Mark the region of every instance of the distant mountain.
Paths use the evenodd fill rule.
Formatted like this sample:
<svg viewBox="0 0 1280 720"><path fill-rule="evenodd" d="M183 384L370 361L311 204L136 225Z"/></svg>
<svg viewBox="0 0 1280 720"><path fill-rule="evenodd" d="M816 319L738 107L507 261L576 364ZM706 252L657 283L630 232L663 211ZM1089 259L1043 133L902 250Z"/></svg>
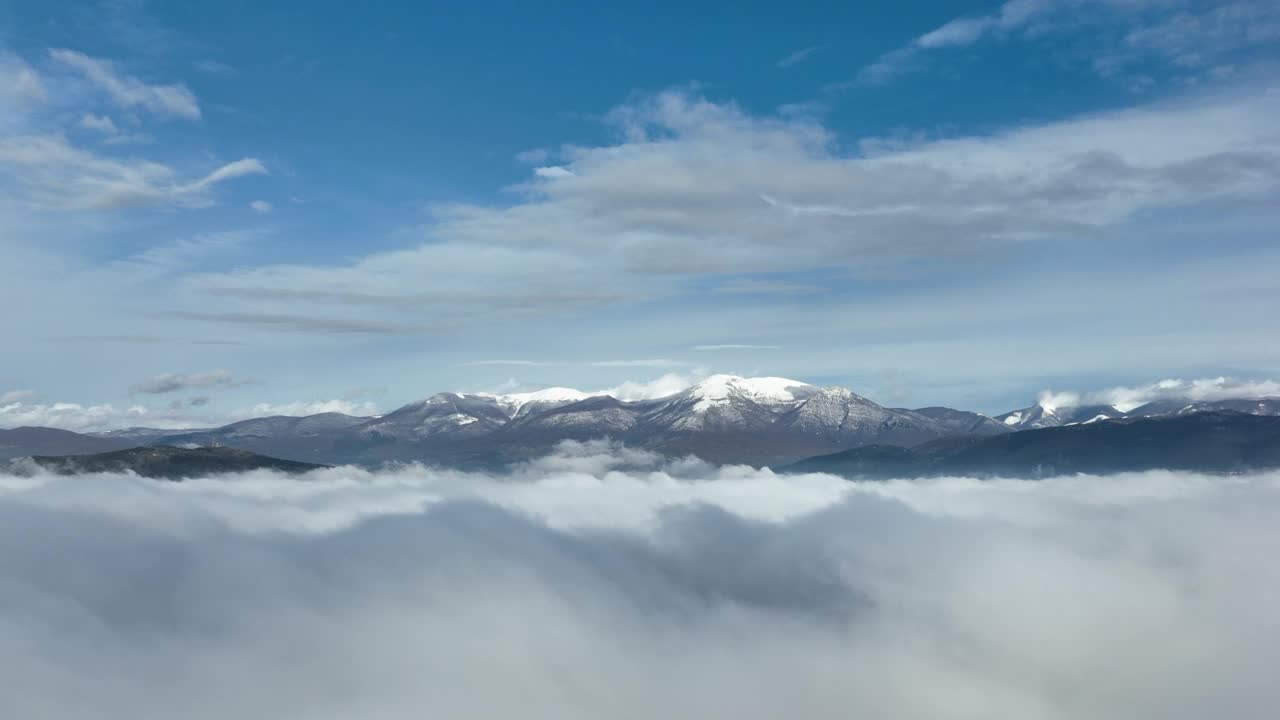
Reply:
<svg viewBox="0 0 1280 720"><path fill-rule="evenodd" d="M4 430L0 429L0 460L36 455L71 455L97 453L137 446L142 443L127 438L97 437L54 428L40 427L20 427L14 429Z"/></svg>
<svg viewBox="0 0 1280 720"><path fill-rule="evenodd" d="M1012 430L1009 426L997 419L975 412L958 410L945 407L928 407L902 411L924 416L940 426L955 434L973 434L984 435L1001 434Z"/></svg>
<svg viewBox="0 0 1280 720"><path fill-rule="evenodd" d="M1165 415L1190 414L1201 412L1231 411L1257 415L1280 415L1280 398L1270 397L1261 398L1239 398L1210 401L1190 401L1183 399L1160 400L1142 405L1130 411L1128 415L1134 417L1145 417Z"/></svg>
<svg viewBox="0 0 1280 720"><path fill-rule="evenodd" d="M918 411L885 408L842 387L823 388L786 378L715 375L683 391L664 398L628 402L606 395L561 388L512 395L439 393L377 418L347 418L332 427L300 436L275 417L258 424L248 421L206 432L161 437L156 443L179 445L223 445L303 461L375 465L386 461L420 461L459 466L499 465L548 453L559 441L608 438L671 455L695 455L713 462L771 464L870 443L912 444L958 432L1005 432L1004 426L978 414L936 407Z"/></svg>
<svg viewBox="0 0 1280 720"><path fill-rule="evenodd" d="M1063 426L1073 424L1095 422L1126 417L1126 413L1111 405L1091 405L1059 407L1038 404L996 416L995 420L1014 430L1020 430Z"/></svg>
<svg viewBox="0 0 1280 720"><path fill-rule="evenodd" d="M87 435L100 438L107 438L133 441L137 444L145 444L159 438L178 433L190 433L207 432L212 428L203 428L163 429L143 427L132 427L112 430L87 433Z"/></svg>
<svg viewBox="0 0 1280 720"><path fill-rule="evenodd" d="M221 447L197 448L164 447L140 447L90 455L64 456L35 456L30 459L45 469L62 474L106 472L132 472L144 477L175 480L227 473L266 469L290 473L301 473L327 466L273 458L237 449Z"/></svg>
<svg viewBox="0 0 1280 720"><path fill-rule="evenodd" d="M283 416L272 416L241 421L210 430L174 433L151 438L147 444L186 447L231 447L275 457L284 457L306 462L328 462L334 455L329 449L333 439L345 431L368 422L370 418L353 416L330 412L301 417Z"/></svg>
<svg viewBox="0 0 1280 720"><path fill-rule="evenodd" d="M825 472L851 477L873 478L936 476L949 474L1024 477L1042 477L1079 473L1101 474L1156 469L1185 470L1207 472L1242 472L1280 467L1280 417L1221 411L1146 418L1134 418L1029 430L988 437L971 436L933 441L911 448L875 446L862 447L808 459L783 467L785 472Z"/></svg>
<svg viewBox="0 0 1280 720"><path fill-rule="evenodd" d="M1280 398L1263 397L1259 398L1235 398L1210 401L1196 401L1185 398L1173 398L1157 400L1125 411L1111 405L1095 404L1075 406L1058 406L1039 404L999 415L994 419L1010 429L1017 430L1062 426L1132 417L1150 417L1207 412L1232 411L1258 415L1280 415Z"/></svg>
<svg viewBox="0 0 1280 720"><path fill-rule="evenodd" d="M843 387L820 387L787 378L716 375L680 392L657 399L635 401L559 387L524 393L438 393L374 418L329 413L299 418L277 416L246 420L215 429L154 435L144 429L101 434L104 439L187 447L231 447L302 462L375 466L388 462L416 461L459 467L494 467L546 454L560 441L606 438L671 456L694 455L712 462L773 465L870 445L913 446L956 437L958 443L1025 430L1116 422L1129 417L1160 416L1229 409L1262 414L1280 413L1280 398L1201 402L1152 403L1126 413L1110 405L1066 407L1038 404L995 417L945 407L887 408ZM25 449L10 455L51 454Z"/></svg>

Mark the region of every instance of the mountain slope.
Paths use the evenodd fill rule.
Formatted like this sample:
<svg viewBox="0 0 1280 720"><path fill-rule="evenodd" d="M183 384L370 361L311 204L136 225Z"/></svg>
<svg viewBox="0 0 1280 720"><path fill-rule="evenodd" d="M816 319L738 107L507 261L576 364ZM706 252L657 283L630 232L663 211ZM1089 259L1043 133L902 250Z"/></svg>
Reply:
<svg viewBox="0 0 1280 720"><path fill-rule="evenodd" d="M139 446L141 443L130 438L97 437L54 428L40 427L20 427L7 430L0 429L0 460L35 455L73 455L97 453Z"/></svg>

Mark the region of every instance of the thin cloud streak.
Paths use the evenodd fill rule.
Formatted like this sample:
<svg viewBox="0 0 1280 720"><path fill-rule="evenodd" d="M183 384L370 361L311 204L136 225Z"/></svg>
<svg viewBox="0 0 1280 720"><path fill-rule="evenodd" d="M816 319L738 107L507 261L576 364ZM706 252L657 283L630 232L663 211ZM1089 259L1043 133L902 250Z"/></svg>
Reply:
<svg viewBox="0 0 1280 720"><path fill-rule="evenodd" d="M218 369L212 371L187 374L168 373L154 376L141 381L133 385L129 389L130 394L165 394L195 388L204 388L216 386L231 386L237 384L230 370Z"/></svg>
<svg viewBox="0 0 1280 720"><path fill-rule="evenodd" d="M785 57L777 61L776 66L783 69L796 65L808 59L813 55L823 49L823 46L812 46L794 51Z"/></svg>
<svg viewBox="0 0 1280 720"><path fill-rule="evenodd" d="M76 51L65 49L51 49L48 54L52 59L83 74L89 81L103 91L119 106L125 108L142 108L156 115L182 118L189 120L200 120L201 113L197 99L191 91L182 84L158 85L148 84L131 75L121 73L113 62L91 57Z"/></svg>

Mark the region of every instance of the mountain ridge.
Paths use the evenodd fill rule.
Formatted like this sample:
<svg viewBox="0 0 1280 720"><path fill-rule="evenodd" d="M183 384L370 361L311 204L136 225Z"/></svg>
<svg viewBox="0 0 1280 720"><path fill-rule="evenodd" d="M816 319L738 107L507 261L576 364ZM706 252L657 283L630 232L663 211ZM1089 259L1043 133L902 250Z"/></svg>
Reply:
<svg viewBox="0 0 1280 720"><path fill-rule="evenodd" d="M518 394L439 392L381 415L364 417L331 413L253 418L210 429L170 431L135 428L86 435L50 430L43 444L35 440L5 444L0 434L0 457L89 453L146 445L189 447L229 447L301 462L375 466L388 462L421 462L460 466L508 464L551 452L559 441L605 438L669 455L695 455L711 462L778 466L811 457L872 445L910 447L1040 429L1123 421L1127 419L1223 410L1280 415L1280 398L1251 398L1211 401L1161 400L1124 411L1109 405L1053 406L1042 403L993 417L981 413L936 406L915 409L886 407L838 385L823 387L785 378L714 375L679 392L652 399L621 399L608 392L585 392L562 386Z"/></svg>

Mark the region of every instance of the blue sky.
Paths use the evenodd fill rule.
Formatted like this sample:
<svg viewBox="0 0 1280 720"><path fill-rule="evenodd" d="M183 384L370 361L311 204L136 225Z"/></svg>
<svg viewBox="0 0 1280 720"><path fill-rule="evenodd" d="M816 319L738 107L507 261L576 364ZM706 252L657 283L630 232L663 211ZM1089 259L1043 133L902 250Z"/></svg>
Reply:
<svg viewBox="0 0 1280 720"><path fill-rule="evenodd" d="M772 374L846 386L890 405L947 404L993 412L1027 404L1043 389L1086 392L1173 377L1265 380L1278 374L1280 142L1280 8L1270 1L1013 0L1007 3L849 4L560 4L553 10L532 3L69 3L0 1L0 263L1 425L205 424L256 413L321 409L385 410L435 391L574 386L589 390L664 379L663 388L713 372Z"/></svg>

